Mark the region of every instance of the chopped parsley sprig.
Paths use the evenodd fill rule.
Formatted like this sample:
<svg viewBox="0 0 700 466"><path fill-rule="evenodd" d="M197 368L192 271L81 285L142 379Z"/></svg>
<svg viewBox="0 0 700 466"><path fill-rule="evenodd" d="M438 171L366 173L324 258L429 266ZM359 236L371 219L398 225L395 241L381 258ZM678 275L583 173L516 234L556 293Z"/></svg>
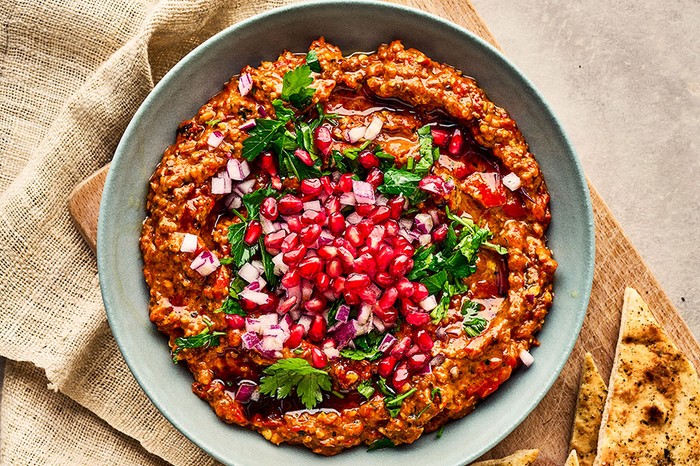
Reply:
<svg viewBox="0 0 700 466"><path fill-rule="evenodd" d="M289 396L294 391L308 410L312 409L323 400L323 391L331 392L331 378L327 372L313 367L304 359L298 358L280 359L266 368L260 381L260 392L277 399L283 399Z"/></svg>
<svg viewBox="0 0 700 466"><path fill-rule="evenodd" d="M173 362L177 363L178 359L177 357L182 349L199 348L205 348L219 345L219 338L226 335L226 332L216 331L211 332L211 327L213 324L209 320L205 318L205 322L208 326L203 331L196 335L185 337L179 337L175 339L175 348L172 352Z"/></svg>

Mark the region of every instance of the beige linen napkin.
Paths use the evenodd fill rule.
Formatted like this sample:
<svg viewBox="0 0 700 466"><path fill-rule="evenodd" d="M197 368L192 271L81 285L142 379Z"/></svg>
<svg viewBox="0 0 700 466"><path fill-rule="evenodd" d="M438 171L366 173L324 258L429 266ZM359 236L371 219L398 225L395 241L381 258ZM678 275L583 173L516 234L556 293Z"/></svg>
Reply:
<svg viewBox="0 0 700 466"><path fill-rule="evenodd" d="M95 258L71 222L66 205L68 194L76 184L109 161L128 121L155 83L184 55L208 37L245 17L291 1L281 0L234 1L230 0L165 1L133 0L0 0L0 221L0 356L25 363L8 362L0 418L0 464L99 464L110 463L158 464L160 460L140 449L133 437L148 451L174 464L209 464L214 462L166 421L144 395L129 372L109 331L99 291ZM46 381L58 394L41 390Z"/></svg>

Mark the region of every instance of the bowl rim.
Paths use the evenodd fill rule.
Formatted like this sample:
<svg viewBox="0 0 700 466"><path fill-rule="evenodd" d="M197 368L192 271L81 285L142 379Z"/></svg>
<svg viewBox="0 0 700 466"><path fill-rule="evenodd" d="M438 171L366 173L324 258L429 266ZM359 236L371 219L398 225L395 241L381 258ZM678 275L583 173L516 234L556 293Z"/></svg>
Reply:
<svg viewBox="0 0 700 466"><path fill-rule="evenodd" d="M161 90L169 86L171 81L186 68L193 58L205 53L209 47L229 36L234 31L279 15L283 15L293 11L311 8L337 8L346 5L364 5L389 12L393 11L413 15L451 29L467 37L492 55L498 57L509 71L515 73L542 107L548 111L553 126L561 136L563 142L569 149L576 176L581 185L584 196L587 231L587 247L584 254L591 259L586 264L582 293L582 312L578 312L574 336L567 343L559 361L545 380L541 380L540 388L530 405L521 415L512 421L510 426L491 442L474 452L470 458L475 459L496 445L520 425L539 404L557 379L570 356L584 321L592 287L595 258L595 231L590 193L581 163L567 134L552 109L531 81L498 49L471 31L442 17L416 8L398 4L369 0L320 0L293 4L275 8L262 12L226 27L190 51L167 72L146 97L132 117L119 142L112 161L112 167L117 166L131 138L137 130L141 118L151 103L157 99ZM194 433L182 426L170 412L167 405L157 398L146 383L139 361L132 359L120 334L113 331L114 337L129 369L149 399L170 423L197 446L216 459L223 462L231 461L198 439ZM103 279L110 276L112 261L105 246L107 209L108 202L101 202L99 213L97 233L97 256L100 287L110 328L115 329L117 307L110 290ZM117 170L109 170L103 192L108 194L116 188L113 173ZM465 462L451 463L456 466ZM472 461L465 456L465 461Z"/></svg>

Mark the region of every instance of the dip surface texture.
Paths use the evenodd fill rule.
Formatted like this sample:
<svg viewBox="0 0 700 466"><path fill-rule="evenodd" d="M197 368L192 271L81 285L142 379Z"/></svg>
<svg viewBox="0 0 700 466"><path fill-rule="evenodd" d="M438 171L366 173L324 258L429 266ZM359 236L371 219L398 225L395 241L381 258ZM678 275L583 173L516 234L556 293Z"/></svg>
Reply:
<svg viewBox="0 0 700 466"><path fill-rule="evenodd" d="M150 290L150 318L168 338L174 361L187 366L194 376L193 392L209 403L222 420L258 431L272 443L299 443L319 454L333 455L360 443L380 447L410 442L470 412L524 363L531 364L529 351L552 303L552 280L557 265L544 241L549 220L549 197L541 171L514 121L466 75L398 42L380 46L376 53L343 56L339 49L319 38L306 55L284 52L277 61L246 68L177 130L177 141L167 149L151 180L141 240L145 278Z"/></svg>

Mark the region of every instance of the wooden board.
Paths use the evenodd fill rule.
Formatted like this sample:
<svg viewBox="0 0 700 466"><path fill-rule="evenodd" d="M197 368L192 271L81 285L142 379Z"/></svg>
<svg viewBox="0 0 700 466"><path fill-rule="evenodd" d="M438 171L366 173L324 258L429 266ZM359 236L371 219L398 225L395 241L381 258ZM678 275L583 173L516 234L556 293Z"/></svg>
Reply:
<svg viewBox="0 0 700 466"><path fill-rule="evenodd" d="M498 458L524 448L538 448L541 452L536 465L559 466L565 463L583 356L587 350L592 353L603 376L607 380L611 370L620 321L624 290L627 285L636 288L648 303L659 321L696 366L700 368L700 346L609 210L590 183L596 229L596 263L592 293L587 316L573 352L562 373L541 403L519 427L483 457ZM75 188L69 199L69 209L80 231L90 246L95 249L99 202L108 167L104 167ZM471 30L497 47L495 40L481 18L467 0L405 0L396 2L420 8L446 18Z"/></svg>

